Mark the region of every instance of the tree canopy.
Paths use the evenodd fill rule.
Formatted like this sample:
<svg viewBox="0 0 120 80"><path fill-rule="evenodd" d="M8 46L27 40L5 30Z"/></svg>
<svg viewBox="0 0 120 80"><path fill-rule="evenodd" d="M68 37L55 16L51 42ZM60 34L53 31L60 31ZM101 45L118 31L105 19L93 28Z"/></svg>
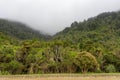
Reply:
<svg viewBox="0 0 120 80"><path fill-rule="evenodd" d="M50 39L50 36L46 36L28 27L27 27L23 24L9 21L1 19L0 22L0 74L27 74L54 73L77 73L98 72L120 72L120 12L107 12L99 15L95 17L87 19L82 22L78 22L76 21L72 23L70 27L68 27L62 31L53 36L52 35L52 39Z"/></svg>

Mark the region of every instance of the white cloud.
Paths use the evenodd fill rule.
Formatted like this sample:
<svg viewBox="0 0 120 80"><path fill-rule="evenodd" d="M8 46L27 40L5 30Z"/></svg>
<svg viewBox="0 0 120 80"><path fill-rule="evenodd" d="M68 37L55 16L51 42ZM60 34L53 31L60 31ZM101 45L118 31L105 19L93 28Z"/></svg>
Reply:
<svg viewBox="0 0 120 80"><path fill-rule="evenodd" d="M73 21L81 21L90 17L96 16L97 14L108 11L115 11L120 9L120 0L0 0L0 17L2 18L6 18L15 20L20 21L26 23L32 27L38 30L39 30L43 31L47 33L54 34L59 31L70 25Z"/></svg>

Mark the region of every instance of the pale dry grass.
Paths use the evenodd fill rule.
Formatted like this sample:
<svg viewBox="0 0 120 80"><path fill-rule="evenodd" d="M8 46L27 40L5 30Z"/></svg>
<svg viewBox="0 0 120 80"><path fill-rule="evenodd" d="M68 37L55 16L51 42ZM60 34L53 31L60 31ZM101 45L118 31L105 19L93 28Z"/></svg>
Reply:
<svg viewBox="0 0 120 80"><path fill-rule="evenodd" d="M47 76L49 75L45 76L46 75L42 76L37 76L39 75L35 76L37 75L31 75L29 76L0 76L0 80L120 80L120 75L81 75L80 76L78 75L73 76L75 75L51 75Z"/></svg>

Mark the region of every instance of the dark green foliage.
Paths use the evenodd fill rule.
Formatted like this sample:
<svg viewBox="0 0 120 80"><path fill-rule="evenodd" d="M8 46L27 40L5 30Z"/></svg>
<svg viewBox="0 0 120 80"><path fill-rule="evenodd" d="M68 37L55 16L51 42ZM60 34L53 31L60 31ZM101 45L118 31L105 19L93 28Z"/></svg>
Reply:
<svg viewBox="0 0 120 80"><path fill-rule="evenodd" d="M95 17L87 19L82 22L78 22L76 21L70 25L72 27L68 27L62 31L53 36L53 38L48 41L42 40L47 38L46 37L46 36L39 34L39 32L27 27L24 25L20 23L13 22L5 20L0 19L0 74L25 74L52 73L77 73L84 72L82 73L91 72L120 72L120 12L107 12L99 15ZM48 40L49 36L47 36Z"/></svg>
<svg viewBox="0 0 120 80"><path fill-rule="evenodd" d="M8 21L9 20L0 19L0 32L4 32L3 33L16 38L21 39L35 39L33 38L38 39L46 39L50 37L51 36L44 35L42 34L38 31L34 30L26 25L18 22Z"/></svg>
<svg viewBox="0 0 120 80"><path fill-rule="evenodd" d="M119 68L118 68L120 65L119 61L120 61L119 53L120 43L120 12L105 12L107 13L103 13L95 17L89 19L82 22L75 22L71 24L71 27L67 28L62 31L58 33L54 36L54 39L57 39L67 41L71 44L69 45L75 45L77 50L83 51L91 52L97 59L100 65L100 69L104 71L103 72L105 71L105 66L111 64L113 64L117 70L118 72L119 70Z"/></svg>

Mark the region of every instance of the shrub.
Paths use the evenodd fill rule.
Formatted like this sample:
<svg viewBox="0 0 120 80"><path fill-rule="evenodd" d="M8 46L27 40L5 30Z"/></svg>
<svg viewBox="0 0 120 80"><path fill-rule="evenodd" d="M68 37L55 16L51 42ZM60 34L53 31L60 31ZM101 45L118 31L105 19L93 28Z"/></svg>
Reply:
<svg viewBox="0 0 120 80"><path fill-rule="evenodd" d="M0 71L0 75L8 75L11 74L7 71Z"/></svg>
<svg viewBox="0 0 120 80"><path fill-rule="evenodd" d="M116 69L114 65L112 64L108 64L110 65L107 65L105 69L107 73L108 72L109 73L116 72Z"/></svg>

